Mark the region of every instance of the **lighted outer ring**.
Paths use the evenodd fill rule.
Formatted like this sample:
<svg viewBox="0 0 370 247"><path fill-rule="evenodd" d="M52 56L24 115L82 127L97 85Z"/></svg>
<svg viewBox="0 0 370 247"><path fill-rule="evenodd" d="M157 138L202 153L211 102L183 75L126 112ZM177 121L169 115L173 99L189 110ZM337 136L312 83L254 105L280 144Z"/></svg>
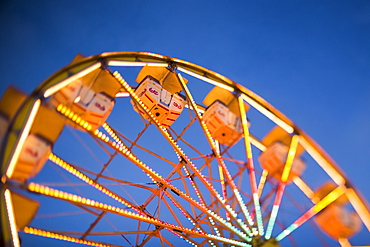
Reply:
<svg viewBox="0 0 370 247"><path fill-rule="evenodd" d="M84 58L76 64L68 65L58 71L42 82L38 88L34 91L34 95L38 95L41 99L43 93L49 88L61 81L56 79L68 71L72 71L76 68L83 67L83 68L100 61L108 62L109 61L149 62L168 63L191 71L199 75L202 75L219 82L232 87L236 91L249 97L275 116L282 121L293 128L295 133L303 137L318 153L328 164L344 178L347 187L354 188L347 179L345 174L331 157L309 136L297 126L287 117L261 97L245 87L220 74L190 62L179 59L153 53L145 52L110 52Z"/></svg>
<svg viewBox="0 0 370 247"><path fill-rule="evenodd" d="M39 85L31 95L27 99L18 112L10 127L9 133L14 132L15 128L22 129L16 137L11 137L10 133L5 136L0 154L2 178L5 174L16 145L23 130L27 119L24 115L28 115L30 110L27 106L31 105L39 99L43 100L45 91L70 76L67 72L78 72L97 62L101 62L104 64L110 61L144 62L151 63L167 63L178 68L183 68L199 75L204 76L220 83L231 87L237 92L248 97L268 111L283 122L293 128L295 133L303 137L307 144L311 146L325 163L338 173L342 177L347 188L351 188L350 193L358 198L354 201L351 201L359 204L365 215L365 219L370 215L368 203L358 190L354 188L347 178L345 174L334 161L314 140L298 127L288 118L261 97L245 87L218 73L214 72L196 64L179 59L153 53L145 52L109 52L87 57L76 63L68 65L56 72ZM364 223L370 231L370 218ZM6 151L4 147L9 147Z"/></svg>

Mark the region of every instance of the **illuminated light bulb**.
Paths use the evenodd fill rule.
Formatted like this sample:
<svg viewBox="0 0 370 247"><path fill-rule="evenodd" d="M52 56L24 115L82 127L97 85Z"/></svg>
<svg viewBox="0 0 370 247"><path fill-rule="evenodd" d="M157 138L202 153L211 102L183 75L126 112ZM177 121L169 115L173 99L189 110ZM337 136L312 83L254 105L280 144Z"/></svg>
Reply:
<svg viewBox="0 0 370 247"><path fill-rule="evenodd" d="M57 107L57 111L61 111L63 107L63 104L59 104Z"/></svg>
<svg viewBox="0 0 370 247"><path fill-rule="evenodd" d="M64 116L65 111L66 112L67 109L64 105L60 110L60 111Z"/></svg>
<svg viewBox="0 0 370 247"><path fill-rule="evenodd" d="M28 189L32 191L35 191L35 185L32 181L28 186Z"/></svg>
<svg viewBox="0 0 370 247"><path fill-rule="evenodd" d="M73 197L73 195L71 194L67 194L67 199L71 201L72 201Z"/></svg>
<svg viewBox="0 0 370 247"><path fill-rule="evenodd" d="M75 114L71 111L68 115L67 117L71 119L72 119Z"/></svg>
<svg viewBox="0 0 370 247"><path fill-rule="evenodd" d="M71 110L68 108L67 108L64 114L64 115L68 117L69 113L70 115Z"/></svg>

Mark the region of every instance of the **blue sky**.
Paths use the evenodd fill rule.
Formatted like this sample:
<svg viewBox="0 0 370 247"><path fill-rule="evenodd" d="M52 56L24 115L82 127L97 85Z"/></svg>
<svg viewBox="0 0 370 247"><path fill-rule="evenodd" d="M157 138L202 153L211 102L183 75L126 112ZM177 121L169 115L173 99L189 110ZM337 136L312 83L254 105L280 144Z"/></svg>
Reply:
<svg viewBox="0 0 370 247"><path fill-rule="evenodd" d="M183 59L200 65L224 75L248 88L264 98L283 113L320 144L335 160L357 188L370 200L368 181L370 158L369 148L370 132L369 128L370 118L370 2L366 1L170 1L33 1L15 1L3 0L0 4L0 71L1 77L0 94L12 83L28 94L47 77L70 62L78 52L87 56L112 51L147 51Z"/></svg>

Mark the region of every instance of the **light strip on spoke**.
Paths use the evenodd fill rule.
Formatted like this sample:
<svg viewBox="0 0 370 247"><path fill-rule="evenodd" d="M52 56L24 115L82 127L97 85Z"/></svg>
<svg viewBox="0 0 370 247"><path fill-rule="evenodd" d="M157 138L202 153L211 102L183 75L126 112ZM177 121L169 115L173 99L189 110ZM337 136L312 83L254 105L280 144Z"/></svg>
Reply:
<svg viewBox="0 0 370 247"><path fill-rule="evenodd" d="M296 153L296 151L298 147L299 140L299 136L298 135L294 135L292 138L290 147L288 153L287 160L286 158L286 163L284 167L281 179L282 182L285 183L289 180L288 179L293 163Z"/></svg>
<svg viewBox="0 0 370 247"><path fill-rule="evenodd" d="M222 194L224 198L227 198L227 194L224 175L223 169L221 165L218 165L219 175L221 183ZM228 213L226 213L226 216L227 220L230 220L230 217Z"/></svg>
<svg viewBox="0 0 370 247"><path fill-rule="evenodd" d="M281 202L281 201L286 185L294 159L298 145L299 140L299 136L295 134L292 138L286 161L281 178L281 181L278 187L277 193L275 198L273 207L268 224L265 237L266 239L270 239L272 232L276 219Z"/></svg>
<svg viewBox="0 0 370 247"><path fill-rule="evenodd" d="M226 190L224 180L224 175L226 175L227 180L236 197L236 198L245 218L251 226L253 225L253 221L245 204L236 185L235 184L233 179L227 168L227 167L219 152L219 149L212 137L206 125L197 109L196 104L194 100L181 75L182 74L178 74L178 77L181 83L187 97L199 121L207 140L211 147L218 163L220 169L221 167L220 174L221 185L223 192L224 199L226 196ZM248 228L247 234L251 235L251 232ZM236 218L236 214L232 212L231 214ZM238 224L241 222L237 220ZM227 218L229 215L227 212ZM240 226L244 229L242 225Z"/></svg>
<svg viewBox="0 0 370 247"><path fill-rule="evenodd" d="M49 156L49 160L51 161L68 172L75 176L89 185L93 187L115 200L131 209L133 209L139 213L143 213L139 211L135 205L133 205L115 193L106 188L100 184L96 182L63 160L54 154L50 154Z"/></svg>
<svg viewBox="0 0 370 247"><path fill-rule="evenodd" d="M214 240L222 241L222 242L231 244L239 246L251 246L248 244L244 243L223 237L219 237L214 235L208 234L194 230L184 227L165 222L156 218L151 217L131 212L124 209L120 208L96 201L70 193L62 191L45 186L32 182L28 185L27 189L32 192L59 199L73 203L86 206L92 207L101 210L119 215L151 224L163 227L171 231L175 230L176 231L183 232L192 236L197 237L205 237Z"/></svg>
<svg viewBox="0 0 370 247"><path fill-rule="evenodd" d="M71 83L88 74L101 67L101 63L99 62L98 62L86 68L70 77L60 82L46 90L44 94L44 97L47 98L52 95L54 94L63 88L67 86Z"/></svg>
<svg viewBox="0 0 370 247"><path fill-rule="evenodd" d="M141 161L135 156L121 143L111 142L108 136L107 136L100 131L96 130L92 133L104 142L108 144L117 151L123 155L145 172L150 179L154 182L158 182L169 188L174 191L180 196L199 209L206 212L209 210L204 205L197 202L192 198L164 179L155 171ZM91 126L82 120L83 119L76 118L76 114L69 108L61 104L58 106L57 111L61 113L67 117L74 122L79 124L83 128L88 131L91 131ZM249 239L246 235L235 228L231 228L227 225L227 221L221 217L215 214L208 214L227 227L242 238ZM222 201L221 197L218 199Z"/></svg>
<svg viewBox="0 0 370 247"><path fill-rule="evenodd" d="M246 151L247 159L247 165L249 172L249 176L251 185L253 200L255 208L257 224L259 235L263 236L264 234L264 230L262 216L259 199L257 184L254 165L253 163L252 152L249 133L248 124L246 116L246 111L244 106L244 102L243 98L239 96L238 98L239 108L242 123L244 138L244 142Z"/></svg>
<svg viewBox="0 0 370 247"><path fill-rule="evenodd" d="M181 84L189 102L190 102L191 107L194 111L199 121L208 141L214 153L217 157L218 161L221 159L219 153L219 149L217 144L213 139L199 112L196 104L192 96L192 95L187 87L185 82L181 74L178 74L178 77ZM226 199L227 197L225 183L224 173L222 165L221 165L219 161L219 175L221 183L222 193L223 197ZM226 213L226 217L229 221L229 215L230 214Z"/></svg>
<svg viewBox="0 0 370 247"><path fill-rule="evenodd" d="M345 193L347 189L343 184L335 189L331 192L315 205L311 208L299 218L292 224L280 233L276 238L277 241L281 241L283 239L291 233L300 226L307 221L334 201Z"/></svg>
<svg viewBox="0 0 370 247"><path fill-rule="evenodd" d="M160 124L153 115L149 112L147 108L127 83L117 71L113 73L115 77L128 93L130 93L131 98L141 107L154 123L158 129L161 133L173 147L176 153L183 159L196 175L215 197L225 208L225 201L207 179L188 158L183 151L177 144L173 138L169 135L166 129L160 126ZM114 148L130 160L135 164L139 166L154 182L159 182L171 189L177 193L186 200L198 208L206 212L210 211L204 206L195 201L195 200L164 179L156 172L150 168L136 157L125 147L116 145L113 142L112 147ZM231 225L219 215L209 213L211 216L239 236L247 241L248 236Z"/></svg>
<svg viewBox="0 0 370 247"><path fill-rule="evenodd" d="M265 185L268 174L268 172L265 168L262 173L258 187L258 197L261 197L264 186Z"/></svg>
<svg viewBox="0 0 370 247"><path fill-rule="evenodd" d="M25 227L23 231L28 234L44 237L60 240L66 241L69 242L81 244L91 246L104 247L108 247L113 245L111 245L105 244L83 239L72 237L65 235L60 234L53 232L43 230L31 227Z"/></svg>

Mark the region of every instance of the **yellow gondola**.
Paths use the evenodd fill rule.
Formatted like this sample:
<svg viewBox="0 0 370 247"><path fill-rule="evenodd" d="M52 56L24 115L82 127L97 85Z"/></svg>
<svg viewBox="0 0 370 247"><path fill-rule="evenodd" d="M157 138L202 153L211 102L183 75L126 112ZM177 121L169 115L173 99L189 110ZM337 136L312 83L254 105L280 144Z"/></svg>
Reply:
<svg viewBox="0 0 370 247"><path fill-rule="evenodd" d="M281 180L285 164L289 149L289 147L292 137L285 131L280 127L276 126L263 138L262 143L268 148L263 152L262 152L258 158L262 168L268 171L271 176L278 180ZM306 165L304 161L299 157L303 151L302 146L298 145L295 157L293 161L287 181L288 183L291 182L294 177L299 176L305 171Z"/></svg>
<svg viewBox="0 0 370 247"><path fill-rule="evenodd" d="M243 129L240 114L238 102L236 96L223 88L215 87L208 94L202 102L208 107L203 115L203 120L207 126L211 134L211 136L221 144L229 146L237 142L243 135ZM249 109L247 105L245 105L245 109Z"/></svg>
<svg viewBox="0 0 370 247"><path fill-rule="evenodd" d="M42 105L37 113L33 124L24 142L17 161L11 174L11 178L22 182L35 176L41 169L47 160L52 148L53 143L56 141L64 126L65 122L65 118L63 117L53 109L51 109L46 106ZM0 140L3 138L8 128L8 125L15 115L18 109L22 104L26 98L25 94L17 89L10 86L6 91L3 96L0 103L0 113L1 133Z"/></svg>
<svg viewBox="0 0 370 247"><path fill-rule="evenodd" d="M0 101L0 145L7 131L10 122L13 118L19 108L26 98L26 94L25 94L19 90L14 87L10 86L4 93Z"/></svg>
<svg viewBox="0 0 370 247"><path fill-rule="evenodd" d="M12 174L12 178L20 181L24 181L36 175L40 171L47 160L51 152L53 143L55 142L63 129L66 121L64 117L54 110L42 105L37 113L29 134L26 139L21 150L17 163Z"/></svg>
<svg viewBox="0 0 370 247"><path fill-rule="evenodd" d="M12 203L14 210L15 222L17 226L18 230L22 230L24 227L28 226L36 214L37 211L39 207L39 202L37 202L37 201L15 192L11 192Z"/></svg>
<svg viewBox="0 0 370 247"><path fill-rule="evenodd" d="M346 208L346 205L349 201L345 195L343 195L336 200L330 205L324 209L315 217L315 221L322 231L332 238L335 239L348 238L354 235L360 231L362 227L361 219L357 213ZM328 182L318 188L315 192L315 200L321 200L332 191L337 187L334 183Z"/></svg>

